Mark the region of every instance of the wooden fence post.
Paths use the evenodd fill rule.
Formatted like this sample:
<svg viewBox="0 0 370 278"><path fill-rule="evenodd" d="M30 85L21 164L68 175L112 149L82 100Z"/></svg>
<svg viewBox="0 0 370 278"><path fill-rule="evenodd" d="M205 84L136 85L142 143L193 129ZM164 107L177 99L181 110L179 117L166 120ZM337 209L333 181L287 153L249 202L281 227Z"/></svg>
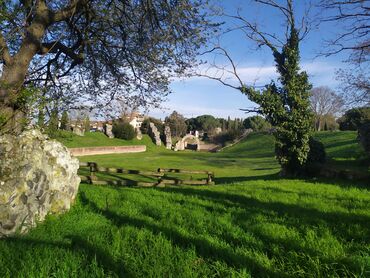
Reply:
<svg viewBox="0 0 370 278"><path fill-rule="evenodd" d="M93 162L89 162L88 165L89 163L90 177L90 182L92 183L93 180L96 180L96 176L95 173L97 170L97 163Z"/></svg>
<svg viewBox="0 0 370 278"><path fill-rule="evenodd" d="M207 184L213 183L212 182L212 174L210 173L208 173Z"/></svg>

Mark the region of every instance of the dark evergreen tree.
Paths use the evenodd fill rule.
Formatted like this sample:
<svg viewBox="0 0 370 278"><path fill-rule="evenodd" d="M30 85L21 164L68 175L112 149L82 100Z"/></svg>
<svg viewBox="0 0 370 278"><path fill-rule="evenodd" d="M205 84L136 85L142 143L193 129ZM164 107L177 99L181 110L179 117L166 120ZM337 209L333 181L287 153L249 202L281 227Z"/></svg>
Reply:
<svg viewBox="0 0 370 278"><path fill-rule="evenodd" d="M68 130L69 126L69 118L67 110L66 112L65 110L62 114L60 126L60 129L64 130Z"/></svg>

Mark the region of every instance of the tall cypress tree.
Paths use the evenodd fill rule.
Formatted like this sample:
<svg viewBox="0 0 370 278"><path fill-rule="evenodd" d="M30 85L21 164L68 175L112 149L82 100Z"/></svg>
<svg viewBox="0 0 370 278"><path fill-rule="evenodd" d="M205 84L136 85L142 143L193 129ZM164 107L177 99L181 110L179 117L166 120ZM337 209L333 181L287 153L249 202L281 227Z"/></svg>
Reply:
<svg viewBox="0 0 370 278"><path fill-rule="evenodd" d="M299 38L297 29L295 28L294 19L290 22L290 34L280 53L276 48L271 47L279 76L280 85L272 82L260 91L245 86L240 89L244 93L253 101L260 105L260 112L265 115L267 119L276 129L274 135L276 140L275 149L276 156L282 167L282 174L293 175L299 174L306 163L309 151L309 140L311 132L312 114L309 107L309 99L311 86L306 72L301 72L299 65L300 58L299 51Z"/></svg>

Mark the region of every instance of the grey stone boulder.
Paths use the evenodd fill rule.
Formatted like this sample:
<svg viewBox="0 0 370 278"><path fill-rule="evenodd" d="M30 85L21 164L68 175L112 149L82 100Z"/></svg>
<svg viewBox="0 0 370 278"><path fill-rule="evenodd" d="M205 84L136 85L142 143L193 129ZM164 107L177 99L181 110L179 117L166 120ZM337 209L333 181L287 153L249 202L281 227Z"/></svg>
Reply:
<svg viewBox="0 0 370 278"><path fill-rule="evenodd" d="M78 174L79 163L77 159L72 157L68 149L58 142L54 140L50 140L38 130L30 130L24 132L18 136L6 135L0 137L0 237L9 236L17 232L21 233L25 233L32 227L36 226L37 222L44 220L48 213L57 214L69 210L77 194L80 181Z"/></svg>

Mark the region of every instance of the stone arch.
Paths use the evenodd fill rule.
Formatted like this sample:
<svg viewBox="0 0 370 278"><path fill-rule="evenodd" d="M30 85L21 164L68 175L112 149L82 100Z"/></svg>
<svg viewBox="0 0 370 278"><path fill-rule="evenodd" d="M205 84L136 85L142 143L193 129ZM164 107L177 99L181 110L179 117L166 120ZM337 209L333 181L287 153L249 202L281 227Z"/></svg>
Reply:
<svg viewBox="0 0 370 278"><path fill-rule="evenodd" d="M185 136L176 144L177 146L177 150L183 150L185 149L187 144L186 141L189 140L195 140L196 142L196 150L198 151L200 148L200 142L199 138L193 135L189 134Z"/></svg>

